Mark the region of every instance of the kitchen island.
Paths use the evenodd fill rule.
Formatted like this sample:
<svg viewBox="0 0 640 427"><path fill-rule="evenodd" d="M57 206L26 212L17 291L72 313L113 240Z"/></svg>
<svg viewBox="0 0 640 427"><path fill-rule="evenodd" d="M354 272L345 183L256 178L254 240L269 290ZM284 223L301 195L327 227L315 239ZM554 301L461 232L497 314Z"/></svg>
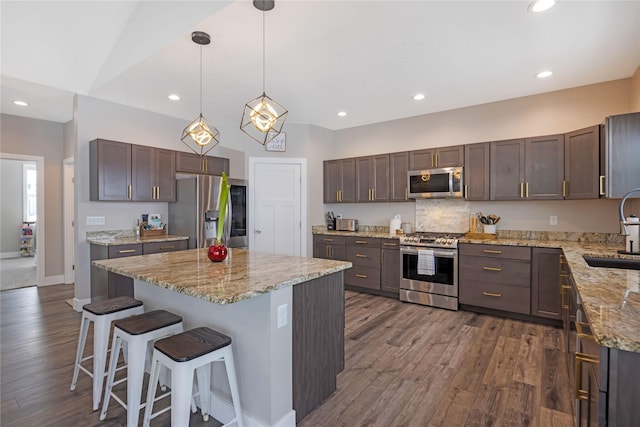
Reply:
<svg viewBox="0 0 640 427"><path fill-rule="evenodd" d="M209 262L206 249L189 250L124 258L94 261L93 266L134 279L135 297L145 302L145 310L166 309L182 316L187 329L199 326L209 326L230 336L233 341L242 410L246 426L291 426L323 401L335 390L337 373L344 367L344 318L343 271L352 265L347 262L260 253L239 249L230 249L227 259L220 263ZM213 403L210 412L218 421L227 422L233 417L224 367L214 366L212 383Z"/></svg>

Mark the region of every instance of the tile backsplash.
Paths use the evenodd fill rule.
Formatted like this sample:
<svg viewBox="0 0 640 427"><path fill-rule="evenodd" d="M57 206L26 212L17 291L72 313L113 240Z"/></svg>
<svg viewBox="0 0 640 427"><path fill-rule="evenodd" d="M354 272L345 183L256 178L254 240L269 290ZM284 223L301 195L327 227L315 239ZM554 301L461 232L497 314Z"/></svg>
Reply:
<svg viewBox="0 0 640 427"><path fill-rule="evenodd" d="M469 232L469 224L470 206L468 201L457 199L434 199L420 200L416 200L415 213L415 227L416 231L465 233Z"/></svg>

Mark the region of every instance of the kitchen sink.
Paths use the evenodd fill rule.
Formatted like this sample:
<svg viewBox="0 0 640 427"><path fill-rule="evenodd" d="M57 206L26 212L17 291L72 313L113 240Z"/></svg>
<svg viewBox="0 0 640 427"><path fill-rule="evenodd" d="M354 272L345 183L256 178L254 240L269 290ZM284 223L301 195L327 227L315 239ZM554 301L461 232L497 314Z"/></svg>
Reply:
<svg viewBox="0 0 640 427"><path fill-rule="evenodd" d="M587 256L582 256L588 265L592 267L603 267L610 268L627 269L640 270L640 259L636 260L629 259L611 258L603 258Z"/></svg>

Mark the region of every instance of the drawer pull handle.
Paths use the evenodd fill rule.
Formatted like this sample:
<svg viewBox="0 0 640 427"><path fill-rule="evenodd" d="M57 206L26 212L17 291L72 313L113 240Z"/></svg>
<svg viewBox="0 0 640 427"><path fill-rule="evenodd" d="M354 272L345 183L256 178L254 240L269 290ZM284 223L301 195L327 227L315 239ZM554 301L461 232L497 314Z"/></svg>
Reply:
<svg viewBox="0 0 640 427"><path fill-rule="evenodd" d="M485 290L482 294L486 296L499 298L502 297L502 294L498 293L486 292Z"/></svg>
<svg viewBox="0 0 640 427"><path fill-rule="evenodd" d="M356 254L356 257L364 258L368 258L368 255L362 254Z"/></svg>
<svg viewBox="0 0 640 427"><path fill-rule="evenodd" d="M503 253L502 252L501 250L483 250L484 253L499 254Z"/></svg>
<svg viewBox="0 0 640 427"><path fill-rule="evenodd" d="M576 330L578 337L583 338L589 339L595 341L594 335L592 333L590 327L587 323L575 321L574 324L575 324Z"/></svg>
<svg viewBox="0 0 640 427"><path fill-rule="evenodd" d="M599 195L604 196L605 194L604 186L604 182L605 176L601 175L599 178Z"/></svg>
<svg viewBox="0 0 640 427"><path fill-rule="evenodd" d="M161 245L160 250L175 249L175 246L173 245L169 246L162 246Z"/></svg>
<svg viewBox="0 0 640 427"><path fill-rule="evenodd" d="M132 253L136 252L136 249L130 249L126 250L119 250L118 253Z"/></svg>
<svg viewBox="0 0 640 427"><path fill-rule="evenodd" d="M334 242L334 239L326 238L323 240L326 242Z"/></svg>
<svg viewBox="0 0 640 427"><path fill-rule="evenodd" d="M493 267L485 267L487 266L483 267L483 269L489 271L494 271L499 272L503 269L499 268Z"/></svg>
<svg viewBox="0 0 640 427"><path fill-rule="evenodd" d="M367 275L359 274L355 274L355 277L360 278L368 278L368 276Z"/></svg>
<svg viewBox="0 0 640 427"><path fill-rule="evenodd" d="M383 243L383 246L386 246L397 247L397 244L395 243L385 243L387 242Z"/></svg>
<svg viewBox="0 0 640 427"><path fill-rule="evenodd" d="M567 310L569 309L569 305L565 303L565 288L563 287L560 293L561 295L561 309L563 310Z"/></svg>
<svg viewBox="0 0 640 427"><path fill-rule="evenodd" d="M590 363L598 363L599 359L595 357L579 352L575 352L575 395L576 399L583 400L589 400L589 395L588 391L581 389L582 377L582 366L581 366L583 362Z"/></svg>
<svg viewBox="0 0 640 427"><path fill-rule="evenodd" d="M357 239L355 243L358 244L368 244L368 242L366 241L358 240Z"/></svg>

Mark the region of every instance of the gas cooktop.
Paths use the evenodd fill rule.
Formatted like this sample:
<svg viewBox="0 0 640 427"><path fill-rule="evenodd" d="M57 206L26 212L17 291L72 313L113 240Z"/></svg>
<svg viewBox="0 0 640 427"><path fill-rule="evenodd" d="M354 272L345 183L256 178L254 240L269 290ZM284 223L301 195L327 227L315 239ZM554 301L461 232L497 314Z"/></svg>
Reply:
<svg viewBox="0 0 640 427"><path fill-rule="evenodd" d="M447 233L425 232L414 232L400 237L400 244L406 246L420 246L425 247L448 248L457 248L458 244L458 239L465 235L462 233Z"/></svg>

